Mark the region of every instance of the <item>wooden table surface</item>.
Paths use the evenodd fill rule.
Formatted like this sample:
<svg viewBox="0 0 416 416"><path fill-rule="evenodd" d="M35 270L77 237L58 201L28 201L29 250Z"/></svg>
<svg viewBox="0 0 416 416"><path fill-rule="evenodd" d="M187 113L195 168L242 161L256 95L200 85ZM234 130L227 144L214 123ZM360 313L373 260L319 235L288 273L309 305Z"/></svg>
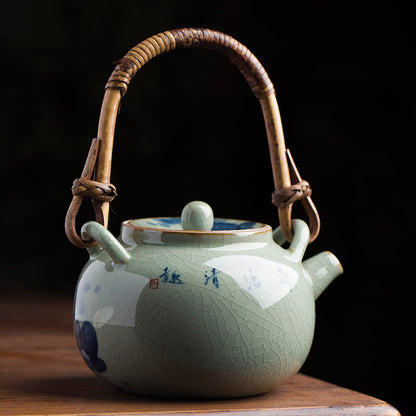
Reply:
<svg viewBox="0 0 416 416"><path fill-rule="evenodd" d="M278 416L309 415L399 415L396 409L381 400L304 375L298 374L281 387L265 395L241 399L197 401L172 400L150 398L124 393L97 378L85 365L77 349L72 330L72 299L34 295L30 297L0 297L0 416L59 415L153 415L171 414L176 415L203 415L207 414L235 416L240 415Z"/></svg>

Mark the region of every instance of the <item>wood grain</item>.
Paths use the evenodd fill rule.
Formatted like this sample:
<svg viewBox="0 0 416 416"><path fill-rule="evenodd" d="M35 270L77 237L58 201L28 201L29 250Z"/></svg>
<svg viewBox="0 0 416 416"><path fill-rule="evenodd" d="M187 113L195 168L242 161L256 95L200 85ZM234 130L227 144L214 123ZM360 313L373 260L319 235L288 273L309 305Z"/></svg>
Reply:
<svg viewBox="0 0 416 416"><path fill-rule="evenodd" d="M30 297L0 297L0 416L71 415L182 415L226 415L230 416L251 415L265 416L322 415L376 415L395 416L399 415L396 409L381 400L304 375L299 374L276 390L264 395L242 399L195 401L159 399L138 396L122 392L94 376L84 363L77 349L72 330L72 299L34 295Z"/></svg>

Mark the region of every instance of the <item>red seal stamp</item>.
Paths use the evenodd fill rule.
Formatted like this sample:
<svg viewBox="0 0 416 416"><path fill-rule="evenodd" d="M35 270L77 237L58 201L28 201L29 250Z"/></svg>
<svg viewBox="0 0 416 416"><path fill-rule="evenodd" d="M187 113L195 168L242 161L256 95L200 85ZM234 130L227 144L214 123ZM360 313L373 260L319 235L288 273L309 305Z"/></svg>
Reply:
<svg viewBox="0 0 416 416"><path fill-rule="evenodd" d="M157 278L152 278L154 279L150 279L149 284L149 288L152 289L158 289L159 279Z"/></svg>

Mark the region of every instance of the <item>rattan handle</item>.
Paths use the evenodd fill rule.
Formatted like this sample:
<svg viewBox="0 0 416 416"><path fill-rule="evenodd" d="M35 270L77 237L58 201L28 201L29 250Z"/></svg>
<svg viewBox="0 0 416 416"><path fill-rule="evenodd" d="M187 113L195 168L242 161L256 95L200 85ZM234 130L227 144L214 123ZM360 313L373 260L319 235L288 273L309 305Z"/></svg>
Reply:
<svg viewBox="0 0 416 416"><path fill-rule="evenodd" d="M253 92L258 99L274 93L273 85L265 70L255 56L243 45L230 36L220 32L206 29L175 29L177 30L167 31L153 36L140 43L129 51L118 63L109 80L106 85L106 88L113 89L120 89L122 95L124 95L132 78L142 66L153 58L164 53L174 49L185 48L199 48L216 50L226 55L233 64L240 70L247 80Z"/></svg>
<svg viewBox="0 0 416 416"><path fill-rule="evenodd" d="M166 52L179 48L189 48L194 47L217 50L226 56L238 68L245 77L255 95L260 100L266 125L275 189L289 188L291 184L281 121L273 85L263 67L254 55L243 45L230 36L216 31L205 29L177 29L160 33L149 38L132 48L117 64L107 83L100 116L97 140L98 149L92 146L83 174L88 171L90 175L95 168L95 181L104 184L110 184L111 163L113 140L117 114L121 98L126 92L130 82L136 73L142 66L153 58ZM66 220L66 230L68 238L76 245L82 247L88 247L93 243L84 241L78 236L75 227L76 214L82 201L83 195L74 193L74 197L68 212ZM279 207L279 215L280 225L285 236L290 242L293 235L291 229L291 204ZM97 220L107 227L108 219L109 202L104 197L93 201ZM90 154L98 152L97 162Z"/></svg>

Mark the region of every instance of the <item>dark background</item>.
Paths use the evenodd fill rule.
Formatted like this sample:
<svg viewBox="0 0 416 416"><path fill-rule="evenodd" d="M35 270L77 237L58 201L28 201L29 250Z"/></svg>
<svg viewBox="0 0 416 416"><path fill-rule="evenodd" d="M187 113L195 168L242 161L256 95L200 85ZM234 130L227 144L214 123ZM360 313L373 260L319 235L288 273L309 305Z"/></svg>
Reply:
<svg viewBox="0 0 416 416"><path fill-rule="evenodd" d="M413 258L414 226L410 217L414 209L413 169L415 105L414 61L414 14L397 2L388 3L315 1L311 2L208 2L24 1L0 1L1 110L0 115L2 183L0 293L51 292L71 296L87 253L69 243L64 234L63 225L73 179L80 175L91 138L95 137L104 86L115 62L137 43L158 32L179 27L206 27L230 34L251 49L265 67L276 88L288 147L292 152L303 177L312 184L314 200L322 217L322 230L318 240L309 247L307 256L329 249L339 257L346 271L318 299L315 341L302 372L387 400L404 414L412 414L410 381L414 370ZM109 228L117 234L121 220L150 216L179 216L182 206L194 198L210 202L217 216L257 220L277 226L277 210L269 203L273 184L265 132L260 106L238 71L222 56L207 51L181 50L154 59L138 73L122 103L116 131L112 182L117 186L119 197L113 201ZM83 217L90 218L93 212L86 210Z"/></svg>

